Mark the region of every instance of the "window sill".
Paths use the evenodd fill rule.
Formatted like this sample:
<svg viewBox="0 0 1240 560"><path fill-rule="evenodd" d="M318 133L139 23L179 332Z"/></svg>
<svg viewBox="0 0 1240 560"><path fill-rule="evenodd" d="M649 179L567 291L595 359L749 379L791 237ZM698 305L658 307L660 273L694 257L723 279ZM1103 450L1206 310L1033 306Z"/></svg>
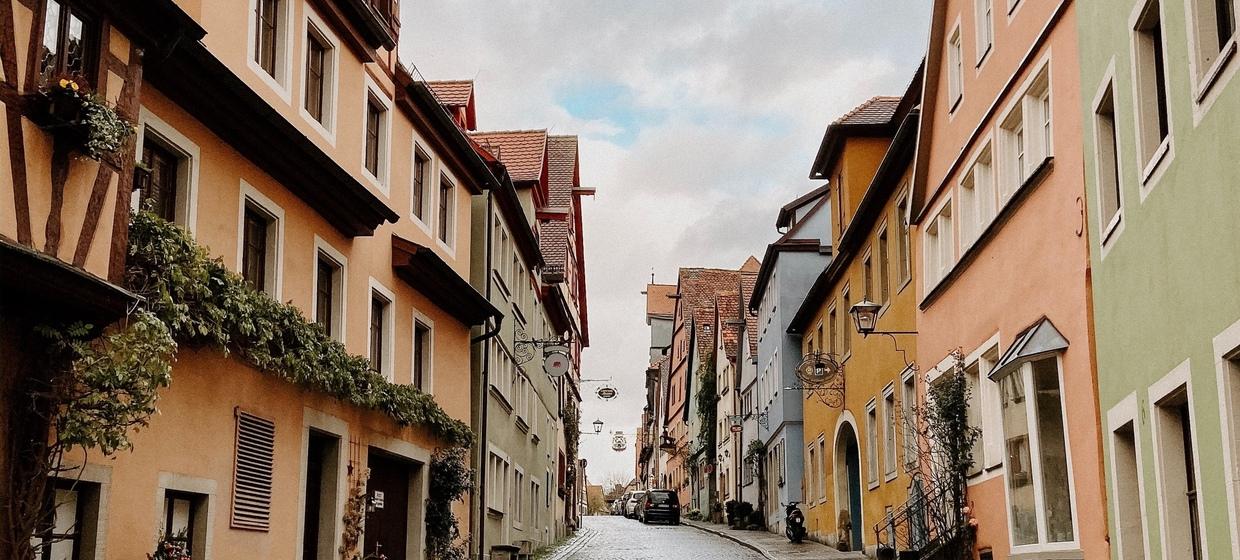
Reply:
<svg viewBox="0 0 1240 560"><path fill-rule="evenodd" d="M501 519L505 516L504 512L498 510L492 507L488 506L487 509L487 516L491 518L497 519Z"/></svg>
<svg viewBox="0 0 1240 560"><path fill-rule="evenodd" d="M504 410L508 413L512 413L513 408L507 397L502 394L493 384L489 388L490 394L495 398Z"/></svg>
<svg viewBox="0 0 1240 560"><path fill-rule="evenodd" d="M1152 189L1162 171L1173 158L1173 136L1169 134L1162 142L1150 157L1148 163L1142 168L1141 175L1141 186L1140 191L1142 203L1146 196Z"/></svg>
<svg viewBox="0 0 1240 560"><path fill-rule="evenodd" d="M880 482L876 479L868 482L867 485L868 490L873 490L877 489L880 485Z"/></svg>
<svg viewBox="0 0 1240 560"><path fill-rule="evenodd" d="M884 474L884 483L893 481L898 475L897 471L892 471Z"/></svg>
<svg viewBox="0 0 1240 560"><path fill-rule="evenodd" d="M1026 552L1017 551L1015 546L1009 558L1011 560L1084 560L1085 557L1082 550L1075 548L1071 545L1067 548L1055 548L1047 546L1029 545L1035 546L1039 549Z"/></svg>
<svg viewBox="0 0 1240 560"><path fill-rule="evenodd" d="M516 427L522 432L528 434L529 430L529 425L524 419L524 418L518 415L515 420Z"/></svg>
<svg viewBox="0 0 1240 560"><path fill-rule="evenodd" d="M1237 39L1234 35L1221 50L1217 58L1209 69L1205 72L1197 86L1194 101L1196 105L1201 105L1210 94L1225 69L1236 55L1237 51Z"/></svg>
<svg viewBox="0 0 1240 560"><path fill-rule="evenodd" d="M1019 186L973 243L961 256L944 277L931 284L919 305L919 309L923 311L930 307L955 281L997 235L999 231L1016 212L1028 197L1050 174L1054 168L1054 156L1047 156L1033 171L1027 179Z"/></svg>
<svg viewBox="0 0 1240 560"><path fill-rule="evenodd" d="M993 41L991 44L987 45L985 50L978 59L974 69L980 72L982 67L989 59L990 55L993 50Z"/></svg>

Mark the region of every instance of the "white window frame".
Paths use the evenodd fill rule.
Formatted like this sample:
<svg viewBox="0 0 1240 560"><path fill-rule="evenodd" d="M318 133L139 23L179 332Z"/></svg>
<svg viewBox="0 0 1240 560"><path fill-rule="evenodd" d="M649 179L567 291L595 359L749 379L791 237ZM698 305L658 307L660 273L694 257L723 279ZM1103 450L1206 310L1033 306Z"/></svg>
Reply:
<svg viewBox="0 0 1240 560"><path fill-rule="evenodd" d="M348 263L345 255L316 234L314 238L314 254L313 268L311 272L312 284L311 311L310 315L312 319L317 317L318 304L317 289L319 280L318 275L318 260L321 255L326 257L336 265L337 270L333 288L333 307L332 312L334 318L332 332L326 333L332 338L342 343L346 341L347 324L346 315L348 295Z"/></svg>
<svg viewBox="0 0 1240 560"><path fill-rule="evenodd" d="M385 195L390 195L391 142L394 104L391 98L374 81L369 75L365 73L364 80L361 113L361 134L359 168L362 176L375 187ZM383 109L380 121L378 165L377 175L370 172L366 167L366 125L371 99L378 103Z"/></svg>
<svg viewBox="0 0 1240 560"><path fill-rule="evenodd" d="M432 208L436 211L434 232L433 236L437 245L451 256L455 258L455 252L457 233L458 192L462 185L446 166L439 166L438 173L435 177L435 204ZM446 225L438 223L438 211L439 197L443 192L441 182L446 178L451 186L447 191L451 197L448 203L447 221ZM440 240L439 233L439 227L445 227L447 240Z"/></svg>
<svg viewBox="0 0 1240 560"><path fill-rule="evenodd" d="M1225 471L1227 495L1228 511L1230 517L1232 558L1240 558L1240 319L1212 339L1216 369L1218 389L1221 396L1219 401Z"/></svg>
<svg viewBox="0 0 1240 560"><path fill-rule="evenodd" d="M1115 61L1113 57L1090 105L1093 134L1094 190L1098 201L1097 208L1097 215L1099 230L1100 257L1104 259L1125 229L1124 156L1120 140L1117 100L1117 89L1115 81ZM1103 203L1104 173L1100 163L1103 157L1100 148L1104 135L1100 127L1100 116L1098 112L1106 99L1109 93L1112 113L1111 134L1115 149L1116 211L1109 219L1104 214Z"/></svg>
<svg viewBox="0 0 1240 560"><path fill-rule="evenodd" d="M1213 47L1219 42L1216 19L1218 14L1214 10L1214 0L1184 0L1185 7L1191 90L1194 110L1194 125L1198 124L1217 96L1217 90L1221 90L1236 72L1236 66L1233 62L1237 54L1237 41L1240 36L1240 5L1233 0L1227 0L1233 4L1232 34L1218 50ZM1211 17L1207 20L1204 9L1209 9ZM1209 7L1203 7L1202 3L1208 3Z"/></svg>
<svg viewBox="0 0 1240 560"><path fill-rule="evenodd" d="M1146 87L1145 71L1140 62L1145 46L1142 39L1146 32L1137 30L1151 3L1157 3L1164 59L1164 85L1169 90L1172 82L1167 53L1169 46L1167 33L1168 21L1166 17L1165 0L1144 0L1136 4L1129 20L1131 37L1130 46L1131 81L1133 95L1134 129L1137 155L1136 162L1140 185L1139 194L1142 202L1157 183L1174 157L1174 104L1170 91L1161 92L1167 99L1167 135L1157 146L1150 146L1145 136L1152 133L1146 129L1152 125L1143 119L1143 107L1151 103L1156 111L1156 100L1147 99L1142 90ZM1149 80L1153 81L1153 87L1158 87L1155 78L1150 75Z"/></svg>
<svg viewBox="0 0 1240 560"><path fill-rule="evenodd" d="M983 64L989 59L989 54L993 51L994 37L994 0L976 0L974 14L975 20L977 48L976 63L976 68L980 69Z"/></svg>
<svg viewBox="0 0 1240 560"><path fill-rule="evenodd" d="M1194 475L1200 494L1202 482L1200 456L1201 439L1199 433L1199 416L1195 408L1190 360L1186 359L1162 378L1148 387L1148 408L1147 413L1150 420L1155 477L1156 497L1159 519L1159 537L1163 560L1177 560L1179 556L1169 556L1167 548L1170 541L1167 513L1168 508L1164 477L1164 465L1162 453L1165 449L1160 436L1161 429L1159 415L1160 402L1180 390L1184 390L1189 415L1191 444L1193 449ZM1203 559L1209 559L1209 541L1205 513L1205 500L1200 498L1197 502L1198 516Z"/></svg>
<svg viewBox="0 0 1240 560"><path fill-rule="evenodd" d="M1065 460L1068 481L1068 500L1072 515L1073 541L1048 543L1042 542L1025 545L1010 544L1011 555L1029 552L1046 552L1075 551L1080 549L1080 522L1075 489L1073 454L1070 426L1067 419L1067 407L1064 403L1064 376L1062 355L1056 355L1054 359L1056 364L1060 397L1061 425L1064 432ZM1024 382L1029 445L1031 482L1033 488L1039 542L1044 538L1046 531L1046 510L1043 504L1045 495L1042 473L1041 438L1037 423L1036 403L1031 400L1035 393L1032 389L1032 361L1020 365L1018 370L1008 375L1021 375ZM1011 488L1006 480L1010 467L1005 460L1003 469L1005 498L1008 505L1005 509L1009 542L1013 541L1011 533L1013 525Z"/></svg>
<svg viewBox="0 0 1240 560"><path fill-rule="evenodd" d="M257 44L255 11L258 0L249 0L246 18L248 23L246 40L247 46L246 60L248 68L263 82L267 84L285 104L291 103L291 70L293 65L292 54L292 38L289 32L292 27L292 8L295 0L281 0L278 29L275 40L276 60L275 77L267 73L255 59Z"/></svg>
<svg viewBox="0 0 1240 560"><path fill-rule="evenodd" d="M236 271L242 271L244 249L245 211L248 205L267 215L270 221L268 226L267 255L265 268L267 272L266 285L261 289L277 301L282 301L284 237L285 214L283 208L278 205L245 180L241 178L237 226L237 234Z"/></svg>
<svg viewBox="0 0 1240 560"><path fill-rule="evenodd" d="M902 413L904 417L901 422L902 428L905 432L901 442L903 449L903 455L902 462L905 472L912 472L917 466L920 449L917 430L908 428L909 422L916 422L917 399L918 391L916 369L908 367L900 374L901 386L901 397L900 404ZM906 394L910 385L912 389L911 394ZM911 395L913 402L907 402ZM912 455L910 460L910 451Z"/></svg>
<svg viewBox="0 0 1240 560"><path fill-rule="evenodd" d="M373 310L372 300L376 294L388 300L384 321L384 354L378 371L390 382L394 382L395 327L396 297L394 292L371 275L368 279L368 289L366 301L367 312L366 334L366 350L368 358L371 345L371 331L370 327Z"/></svg>
<svg viewBox="0 0 1240 560"><path fill-rule="evenodd" d="M299 115L334 148L336 144L336 137L339 93L339 76L341 42L331 30L330 26L324 22L309 2L305 2L302 9L306 16L302 18L302 47L300 51L301 68L302 72L297 106ZM329 47L328 60L329 66L324 73L324 123L316 119L305 109L306 93L305 87L305 76L308 71L306 64L309 47L308 37L312 34Z"/></svg>
<svg viewBox="0 0 1240 560"><path fill-rule="evenodd" d="M411 221L429 237L434 237L432 212L435 208L434 201L436 194L433 182L437 176L435 170L438 164L433 152L415 131L413 135L412 149L410 155L410 173L409 180L410 196L409 200L410 206L409 214ZM425 176L423 182L422 218L419 218L414 207L413 191L416 179L416 170L415 163L419 153L426 161Z"/></svg>
<svg viewBox="0 0 1240 560"><path fill-rule="evenodd" d="M415 308L412 312L412 323L411 336L416 337L419 323L427 329L426 351L424 369L423 391L428 394L434 395L435 347L435 322L428 316ZM411 355L409 383L414 384L414 368L416 364L416 346L411 339L410 357Z"/></svg>
<svg viewBox="0 0 1240 560"><path fill-rule="evenodd" d="M177 189L177 197L175 203L175 223L183 227L192 234L196 233L201 152L199 146L179 131L144 106L140 110L134 152L135 162L140 162L147 133L155 136L157 141L180 157L182 163L178 166ZM137 208L138 192L135 188L131 202L131 208Z"/></svg>
<svg viewBox="0 0 1240 560"><path fill-rule="evenodd" d="M924 286L927 295L941 282L948 276L956 261L953 198L949 195L940 203L923 229L923 271L925 275Z"/></svg>
<svg viewBox="0 0 1240 560"><path fill-rule="evenodd" d="M1137 468L1137 482L1139 509L1138 515L1140 520L1142 534L1141 545L1143 552L1143 558L1150 558L1150 538L1146 505L1146 489L1143 473L1144 457L1141 425L1136 393L1131 393L1107 411L1106 443L1109 458L1106 462L1109 486L1106 490L1111 502L1112 511L1121 511L1118 490L1115 485L1120 478L1116 467L1116 432L1126 425L1131 425L1135 449ZM1120 516L1115 516L1111 521L1115 537L1112 548L1121 560L1125 549L1124 542L1128 537L1123 528L1118 522Z"/></svg>
<svg viewBox="0 0 1240 560"><path fill-rule="evenodd" d="M899 460L898 454L897 431L898 421L896 417L896 413L898 406L895 395L895 382L887 384L882 391L882 416L881 421L883 428L883 439L882 446L883 460L883 482L889 482L897 477L899 470L898 466Z"/></svg>
<svg viewBox="0 0 1240 560"><path fill-rule="evenodd" d="M948 68L947 75L948 85L947 89L948 97L947 103L949 115L954 115L962 104L964 92L964 71L963 36L959 16L948 34L947 45L947 60Z"/></svg>
<svg viewBox="0 0 1240 560"><path fill-rule="evenodd" d="M866 433L866 479L868 489L872 490L880 486L882 468L879 453L879 422L876 398L871 398L865 407L866 417L865 421Z"/></svg>
<svg viewBox="0 0 1240 560"><path fill-rule="evenodd" d="M962 251L975 244L997 215L999 206L994 162L993 142L988 138L977 152L960 182L960 225L961 233L960 246Z"/></svg>

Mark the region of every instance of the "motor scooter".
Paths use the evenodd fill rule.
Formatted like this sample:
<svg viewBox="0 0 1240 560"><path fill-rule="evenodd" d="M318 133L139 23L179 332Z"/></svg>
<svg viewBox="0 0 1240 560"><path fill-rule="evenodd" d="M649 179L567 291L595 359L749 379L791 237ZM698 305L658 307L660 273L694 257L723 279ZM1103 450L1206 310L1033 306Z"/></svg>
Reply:
<svg viewBox="0 0 1240 560"><path fill-rule="evenodd" d="M800 543L806 537L806 530L804 526L805 520L804 514L798 508L798 502L791 502L786 505L785 534L791 543Z"/></svg>

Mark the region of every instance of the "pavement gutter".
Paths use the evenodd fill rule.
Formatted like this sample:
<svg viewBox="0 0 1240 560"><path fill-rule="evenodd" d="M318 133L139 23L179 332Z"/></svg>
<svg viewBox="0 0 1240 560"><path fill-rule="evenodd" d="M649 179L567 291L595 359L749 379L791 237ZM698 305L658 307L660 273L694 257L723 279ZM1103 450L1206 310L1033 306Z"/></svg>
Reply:
<svg viewBox="0 0 1240 560"><path fill-rule="evenodd" d="M717 530L701 525L692 521L682 520L682 524L687 525L696 529L725 538L752 550L760 554L768 560L780 560L768 551L751 542L746 541L722 531Z"/></svg>

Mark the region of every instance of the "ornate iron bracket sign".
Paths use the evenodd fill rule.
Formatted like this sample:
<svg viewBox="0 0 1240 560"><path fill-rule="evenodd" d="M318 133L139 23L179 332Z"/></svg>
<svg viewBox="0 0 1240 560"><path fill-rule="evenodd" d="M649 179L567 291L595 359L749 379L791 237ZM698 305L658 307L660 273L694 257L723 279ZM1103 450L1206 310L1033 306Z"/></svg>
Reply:
<svg viewBox="0 0 1240 560"><path fill-rule="evenodd" d="M559 347L567 348L570 344L572 338L560 337L543 339L531 338L523 329L517 328L514 334L514 357L518 364L524 364L535 358L538 354L538 350L542 348L544 357L553 352L563 352Z"/></svg>
<svg viewBox="0 0 1240 560"><path fill-rule="evenodd" d="M769 415L766 411L759 413L749 413L737 415L730 415L726 417L731 425L738 425L756 416L758 424L763 428L769 428Z"/></svg>
<svg viewBox="0 0 1240 560"><path fill-rule="evenodd" d="M806 355L795 371L799 382L795 386L784 387L785 390L797 390L810 393L817 397L823 404L835 408L842 408L845 395L845 378L843 365L837 360L835 355L828 352L816 351Z"/></svg>

